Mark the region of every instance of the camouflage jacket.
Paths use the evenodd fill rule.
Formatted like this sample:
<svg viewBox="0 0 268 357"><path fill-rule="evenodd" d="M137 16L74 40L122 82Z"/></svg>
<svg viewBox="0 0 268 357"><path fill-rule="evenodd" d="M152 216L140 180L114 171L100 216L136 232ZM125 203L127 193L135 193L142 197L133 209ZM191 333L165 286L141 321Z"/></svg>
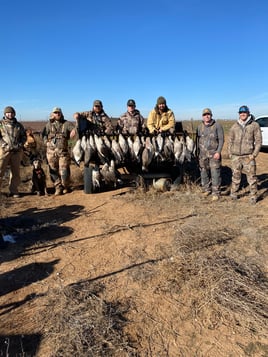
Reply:
<svg viewBox="0 0 268 357"><path fill-rule="evenodd" d="M158 113L156 109L153 109L149 114L147 122L147 126L148 128L150 133L153 133L155 129L156 130L158 131L160 129L164 131L171 130L169 129L175 128L175 117L173 112L169 109L165 112L161 113Z"/></svg>
<svg viewBox="0 0 268 357"><path fill-rule="evenodd" d="M198 127L196 132L197 150L197 154L202 158L210 157L217 153L221 154L224 142L224 132L222 127L219 123L214 120L212 120L210 124L206 125L202 122Z"/></svg>
<svg viewBox="0 0 268 357"><path fill-rule="evenodd" d="M88 130L99 135L104 134L110 135L113 134L114 129L111 120L106 113L102 110L98 115L96 112L92 111L79 112L79 120L78 122L79 132L86 130ZM84 121L87 120L87 122Z"/></svg>
<svg viewBox="0 0 268 357"><path fill-rule="evenodd" d="M128 112L128 111L122 115L119 119L117 123L117 130L123 134L127 134L134 135L145 132L145 124L143 116L140 114L139 110L134 109L133 113Z"/></svg>
<svg viewBox="0 0 268 357"><path fill-rule="evenodd" d="M231 128L229 132L228 151L229 155L236 155L240 156L247 155L252 155L255 157L257 156L261 148L262 142L262 136L260 127L258 123L253 120L251 117L245 126L241 125L238 120Z"/></svg>
<svg viewBox="0 0 268 357"><path fill-rule="evenodd" d="M4 118L4 119L0 121L0 145L3 151L6 152L11 152L22 151L23 149L24 144L26 141L26 133L24 128L23 125L18 122L16 118L12 119L8 119Z"/></svg>
<svg viewBox="0 0 268 357"><path fill-rule="evenodd" d="M68 121L63 118L62 117L59 121L55 120L49 120L49 122L48 122L43 130L42 135L44 142L47 146L47 148L52 149L52 150L57 148L64 151L68 150L68 142L70 138L70 133L74 128L74 124L69 121Z"/></svg>

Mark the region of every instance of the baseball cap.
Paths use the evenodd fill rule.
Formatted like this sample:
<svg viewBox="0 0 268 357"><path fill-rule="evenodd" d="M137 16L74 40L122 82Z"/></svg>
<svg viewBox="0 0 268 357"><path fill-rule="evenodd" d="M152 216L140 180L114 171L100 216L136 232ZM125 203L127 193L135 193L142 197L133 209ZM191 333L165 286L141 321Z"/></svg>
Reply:
<svg viewBox="0 0 268 357"><path fill-rule="evenodd" d="M250 112L249 108L245 105L244 105L239 108L239 112L237 113L249 113Z"/></svg>
<svg viewBox="0 0 268 357"><path fill-rule="evenodd" d="M100 100L96 100L93 102L93 106L98 106L103 107L102 102Z"/></svg>
<svg viewBox="0 0 268 357"><path fill-rule="evenodd" d="M208 114L212 115L212 112L210 108L205 108L202 113L202 115Z"/></svg>
<svg viewBox="0 0 268 357"><path fill-rule="evenodd" d="M136 106L136 104L134 100L133 99L129 99L127 102L127 106Z"/></svg>
<svg viewBox="0 0 268 357"><path fill-rule="evenodd" d="M54 113L58 112L62 113L62 111L60 107L54 107L52 111Z"/></svg>

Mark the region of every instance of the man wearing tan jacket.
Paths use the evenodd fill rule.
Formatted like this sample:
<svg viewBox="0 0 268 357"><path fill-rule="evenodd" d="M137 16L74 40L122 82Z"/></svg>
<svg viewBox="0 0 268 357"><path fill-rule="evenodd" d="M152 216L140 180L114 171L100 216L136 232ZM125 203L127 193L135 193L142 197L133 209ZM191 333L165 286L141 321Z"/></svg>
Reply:
<svg viewBox="0 0 268 357"><path fill-rule="evenodd" d="M6 170L9 164L11 170L9 186L10 196L16 198L20 197L18 189L21 180L20 177L20 164L22 159L23 153L23 147L26 140L26 135L25 130L22 124L17 121L16 117L16 112L14 108L8 105L4 110L4 116L0 123L0 194L1 190L2 180Z"/></svg>
<svg viewBox="0 0 268 357"><path fill-rule="evenodd" d="M155 107L149 114L147 122L147 126L151 134L165 133L165 132L169 133L173 133L175 129L175 117L173 111L169 109L166 103L166 99L164 97L160 96L157 100L157 102Z"/></svg>

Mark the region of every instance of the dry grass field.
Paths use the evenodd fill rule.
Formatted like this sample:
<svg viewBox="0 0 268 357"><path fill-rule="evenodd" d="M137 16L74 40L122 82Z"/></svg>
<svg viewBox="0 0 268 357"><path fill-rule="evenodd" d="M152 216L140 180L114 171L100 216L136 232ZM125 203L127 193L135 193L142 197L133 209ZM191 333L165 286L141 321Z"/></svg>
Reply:
<svg viewBox="0 0 268 357"><path fill-rule="evenodd" d="M142 188L124 187L93 194L85 194L82 189L84 168L71 165L74 192L61 196L35 196L30 194L31 166L22 167L21 191L24 195L19 199L3 197L0 206L0 222L3 233L15 236L17 244L9 244L8 248L0 251L0 356L77 357L83 356L138 357L207 357L268 356L268 243L268 220L267 216L268 200L268 154L262 151L257 159L259 188L259 202L254 206L248 204L248 187L243 180L240 200L232 202L228 195L230 184L230 163L224 148L223 159L223 194L219 202L212 202L210 197L202 197L198 181L194 182L187 178L178 190L161 193L155 191L151 186L146 190ZM184 128L191 132L192 123L184 123ZM53 186L48 178L49 190ZM228 126L225 130L228 136Z"/></svg>

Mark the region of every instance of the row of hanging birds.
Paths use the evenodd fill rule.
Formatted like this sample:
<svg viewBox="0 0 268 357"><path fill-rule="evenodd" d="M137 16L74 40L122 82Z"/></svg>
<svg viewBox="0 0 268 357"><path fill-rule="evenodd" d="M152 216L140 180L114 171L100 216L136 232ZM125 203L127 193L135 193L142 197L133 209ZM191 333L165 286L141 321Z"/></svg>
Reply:
<svg viewBox="0 0 268 357"><path fill-rule="evenodd" d="M188 135L168 135L164 136L160 134L156 136L130 136L126 137L121 134L110 137L105 135L103 136L99 136L95 134L81 136L83 137L77 140L72 150L73 158L78 166L84 160L84 165L88 166L91 161L96 161L96 157L102 163L109 163L113 159L116 166L120 166L133 163L141 165L142 171L147 172L149 171L149 167L152 162L162 162L166 161L175 163L173 165L183 164L186 160L191 162L195 146L193 139Z"/></svg>

